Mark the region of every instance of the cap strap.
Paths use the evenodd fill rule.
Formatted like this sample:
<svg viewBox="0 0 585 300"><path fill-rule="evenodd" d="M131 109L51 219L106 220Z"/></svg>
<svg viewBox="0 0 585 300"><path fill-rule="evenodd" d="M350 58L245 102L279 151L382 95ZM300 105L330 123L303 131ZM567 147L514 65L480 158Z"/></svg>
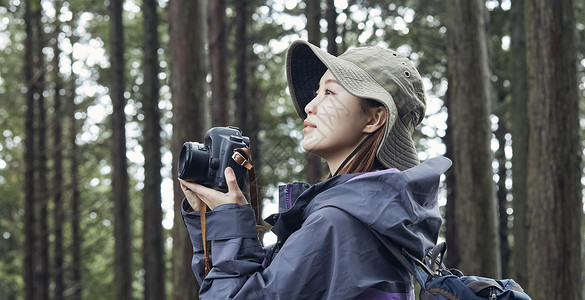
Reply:
<svg viewBox="0 0 585 300"><path fill-rule="evenodd" d="M373 134L374 133L370 133L364 140L360 142L360 143L348 156L337 169L334 175L333 176L339 175L338 174L338 173L351 159L357 152Z"/></svg>

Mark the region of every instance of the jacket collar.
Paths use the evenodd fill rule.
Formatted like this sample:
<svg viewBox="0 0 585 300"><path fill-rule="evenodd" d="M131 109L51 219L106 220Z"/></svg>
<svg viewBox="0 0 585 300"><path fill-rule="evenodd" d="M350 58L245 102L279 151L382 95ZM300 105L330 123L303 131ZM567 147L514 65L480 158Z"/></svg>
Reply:
<svg viewBox="0 0 585 300"><path fill-rule="evenodd" d="M315 196L329 189L347 181L360 174L345 174L341 175L337 175L311 186L307 183L303 182L295 182L279 187L279 207L280 213L271 215L264 220L273 226L271 230L278 236L279 240L284 241L294 232L299 229L304 221L305 210L307 206Z"/></svg>

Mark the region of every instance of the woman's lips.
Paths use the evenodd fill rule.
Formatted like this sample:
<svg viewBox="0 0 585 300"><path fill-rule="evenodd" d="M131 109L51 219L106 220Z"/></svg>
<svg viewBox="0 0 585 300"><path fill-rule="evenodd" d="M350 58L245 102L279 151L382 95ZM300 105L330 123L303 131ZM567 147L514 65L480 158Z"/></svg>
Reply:
<svg viewBox="0 0 585 300"><path fill-rule="evenodd" d="M305 128L303 129L303 133L307 133L315 129L317 126L305 120L304 123Z"/></svg>

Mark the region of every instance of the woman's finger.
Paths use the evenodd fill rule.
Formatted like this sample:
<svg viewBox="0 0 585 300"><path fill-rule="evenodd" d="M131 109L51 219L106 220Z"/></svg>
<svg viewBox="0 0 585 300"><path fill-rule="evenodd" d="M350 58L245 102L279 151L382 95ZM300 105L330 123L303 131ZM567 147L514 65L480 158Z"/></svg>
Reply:
<svg viewBox="0 0 585 300"><path fill-rule="evenodd" d="M185 185L183 180L181 179L179 179L179 181L181 189L182 190L185 192L185 191L189 190L187 186Z"/></svg>
<svg viewBox="0 0 585 300"><path fill-rule="evenodd" d="M180 187L189 203L194 210L198 210L200 205L201 201L200 197L189 187L194 184L190 183L179 178Z"/></svg>
<svg viewBox="0 0 585 300"><path fill-rule="evenodd" d="M213 206L214 199L216 199L222 195L223 195L223 193L219 191L197 184L192 184L188 186L188 187L201 198L201 200L211 207Z"/></svg>
<svg viewBox="0 0 585 300"><path fill-rule="evenodd" d="M229 167L225 169L224 173L228 187L228 196L234 204L235 203L240 204L238 205L243 205L247 204L247 201L242 192L238 184L237 179L235 173L231 167Z"/></svg>
<svg viewBox="0 0 585 300"><path fill-rule="evenodd" d="M225 177L228 188L228 193L235 192L239 192L241 191L238 185L236 176L232 168L231 167L227 167L224 172Z"/></svg>
<svg viewBox="0 0 585 300"><path fill-rule="evenodd" d="M192 191L194 186L197 185L197 184L180 179L179 180L180 184L183 191Z"/></svg>
<svg viewBox="0 0 585 300"><path fill-rule="evenodd" d="M181 181L181 186L189 201L189 194L194 194L204 203L212 209L223 204L235 203L241 205L247 204L247 201L240 189L237 183L237 180L234 171L230 168L226 168L224 173L228 187L228 193L224 193L220 191L198 184L184 181Z"/></svg>

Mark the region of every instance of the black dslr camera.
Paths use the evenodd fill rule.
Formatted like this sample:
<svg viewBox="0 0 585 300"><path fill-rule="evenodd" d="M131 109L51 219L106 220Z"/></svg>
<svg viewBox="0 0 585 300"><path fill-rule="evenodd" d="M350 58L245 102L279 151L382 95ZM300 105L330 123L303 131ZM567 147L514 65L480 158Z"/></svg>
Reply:
<svg viewBox="0 0 585 300"><path fill-rule="evenodd" d="M225 178L224 171L228 166L234 170L240 190L244 190L246 179L247 169L236 162L232 157L235 148L248 148L250 143L249 138L242 135L240 128L230 126L228 127L214 127L207 131L203 144L195 142L185 142L181 151L178 162L178 176L183 180L196 183L224 192L228 191L227 184Z"/></svg>

